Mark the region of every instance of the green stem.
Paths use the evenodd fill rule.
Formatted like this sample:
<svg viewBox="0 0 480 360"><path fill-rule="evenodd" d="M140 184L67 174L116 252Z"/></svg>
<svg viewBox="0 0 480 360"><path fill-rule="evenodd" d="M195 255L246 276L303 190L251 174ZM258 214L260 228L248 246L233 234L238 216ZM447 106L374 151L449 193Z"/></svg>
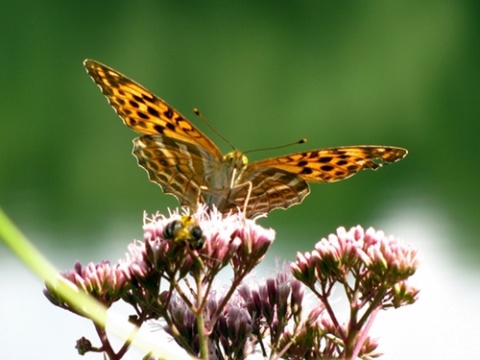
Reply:
<svg viewBox="0 0 480 360"><path fill-rule="evenodd" d="M198 311L196 313L196 317L197 329L199 337L200 355L201 359L207 360L209 359L208 342L208 337L206 333L204 314L203 307L198 307ZM197 286L197 304L202 304L204 295L202 278L200 275L196 278Z"/></svg>

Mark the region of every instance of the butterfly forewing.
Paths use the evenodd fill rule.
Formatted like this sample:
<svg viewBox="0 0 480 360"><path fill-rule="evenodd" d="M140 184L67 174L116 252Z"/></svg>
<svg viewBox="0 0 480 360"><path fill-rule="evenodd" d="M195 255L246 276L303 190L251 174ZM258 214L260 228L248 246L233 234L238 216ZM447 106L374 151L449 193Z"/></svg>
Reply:
<svg viewBox="0 0 480 360"><path fill-rule="evenodd" d="M395 147L375 146L354 146L346 147L330 148L310 151L278 157L272 158L257 162L251 165L250 168L256 168L271 167L289 172L297 175L306 181L315 182L333 182L342 180L351 177L359 171L365 169L371 169L375 170L381 167L392 163L404 158L407 154L407 150L402 148Z"/></svg>
<svg viewBox="0 0 480 360"><path fill-rule="evenodd" d="M220 159L222 155L214 143L176 110L161 99L141 86L115 70L95 61L86 59L84 63L85 68L96 84L99 86L111 105L127 126L138 132L143 134L164 135L175 139L179 139L203 147Z"/></svg>

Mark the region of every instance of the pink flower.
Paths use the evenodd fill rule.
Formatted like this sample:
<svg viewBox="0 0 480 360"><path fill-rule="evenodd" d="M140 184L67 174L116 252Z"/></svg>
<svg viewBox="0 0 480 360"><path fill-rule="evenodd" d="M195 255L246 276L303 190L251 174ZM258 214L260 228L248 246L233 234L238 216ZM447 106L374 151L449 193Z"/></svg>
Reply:
<svg viewBox="0 0 480 360"><path fill-rule="evenodd" d="M187 211L182 215L176 212L169 217L157 214L150 218L145 217L144 224L144 245L130 246L128 256L132 272L138 275L145 274L150 269L172 277L179 275L182 277L190 273L198 272L200 268L208 270L212 276L232 261L234 272L242 276L260 262L274 239L275 234L273 230L267 230L256 224L253 220L245 219L241 213L224 215L216 210L200 205L195 213L190 215ZM190 246L192 241L195 241L195 246Z"/></svg>
<svg viewBox="0 0 480 360"><path fill-rule="evenodd" d="M368 294L378 287L391 286L406 279L413 274L418 266L417 252L396 238L385 236L384 232L370 228L365 232L361 226L356 226L347 231L342 227L338 228L336 234L331 234L326 238L321 239L315 246L314 252L302 254L298 253L296 262L291 264L291 268L295 277L310 287L319 282L325 288L337 281L341 283L347 283L349 274L357 276L364 287L361 292Z"/></svg>
<svg viewBox="0 0 480 360"><path fill-rule="evenodd" d="M60 274L86 293L91 295L108 307L114 302L120 299L125 292L129 289L129 282L122 265L117 264L112 266L108 261L103 261L97 264L89 263L84 267L78 262L76 262L73 270L67 271ZM55 304L72 310L66 302L51 288L47 285L47 289L44 293L51 302Z"/></svg>

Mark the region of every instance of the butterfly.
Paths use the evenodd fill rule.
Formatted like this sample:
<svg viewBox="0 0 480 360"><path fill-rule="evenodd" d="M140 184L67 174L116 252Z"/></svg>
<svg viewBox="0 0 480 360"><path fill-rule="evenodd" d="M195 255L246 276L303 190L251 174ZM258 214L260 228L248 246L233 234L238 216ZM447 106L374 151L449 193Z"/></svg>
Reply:
<svg viewBox="0 0 480 360"><path fill-rule="evenodd" d="M364 169L376 169L404 158L408 152L404 148L389 146L349 146L306 151L283 156L275 157L248 164L248 159L242 152L234 150L224 155L212 141L181 114L161 99L140 85L113 69L93 60L88 59L83 62L86 70L107 98L110 104L126 125L142 135L134 139L133 153L139 165L147 171L150 180L160 186L165 193L174 195L182 205L194 209L199 202L215 207L224 214L232 210L242 209L247 218L252 218L278 208L285 209L293 205L301 203L310 191L308 182L328 183L346 179Z"/></svg>

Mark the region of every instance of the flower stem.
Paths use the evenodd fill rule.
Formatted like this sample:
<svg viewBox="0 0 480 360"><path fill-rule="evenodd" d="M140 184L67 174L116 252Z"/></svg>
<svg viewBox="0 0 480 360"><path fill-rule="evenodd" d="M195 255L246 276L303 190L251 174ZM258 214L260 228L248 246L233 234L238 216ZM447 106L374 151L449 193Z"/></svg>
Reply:
<svg viewBox="0 0 480 360"><path fill-rule="evenodd" d="M109 359L115 359L117 358L115 352L112 347L110 343L106 332L105 329L101 326L94 323L96 331L102 343L102 351L107 355Z"/></svg>
<svg viewBox="0 0 480 360"><path fill-rule="evenodd" d="M206 333L204 314L203 307L198 307L196 314L196 320L197 328L199 339L200 355L201 359L207 360L209 359L208 342L208 337ZM196 279L197 285L197 304L203 304L204 292L203 285L202 276L198 275Z"/></svg>

